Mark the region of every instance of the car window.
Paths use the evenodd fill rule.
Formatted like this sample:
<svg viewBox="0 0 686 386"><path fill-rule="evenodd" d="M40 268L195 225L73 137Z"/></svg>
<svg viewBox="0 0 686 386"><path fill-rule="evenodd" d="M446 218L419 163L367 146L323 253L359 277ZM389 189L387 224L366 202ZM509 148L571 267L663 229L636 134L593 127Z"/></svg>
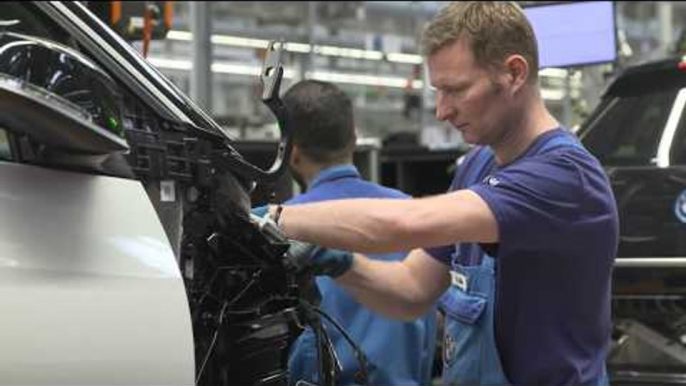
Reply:
<svg viewBox="0 0 686 386"><path fill-rule="evenodd" d="M10 149L9 141L7 133L5 129L0 128L0 161L8 161L12 159L12 155Z"/></svg>
<svg viewBox="0 0 686 386"><path fill-rule="evenodd" d="M585 131L583 139L585 145L604 165L621 166L637 166L651 164L656 154L660 138L673 105L678 89L656 91L639 95L621 96L616 96L614 100L606 105L605 111L597 115L595 119Z"/></svg>

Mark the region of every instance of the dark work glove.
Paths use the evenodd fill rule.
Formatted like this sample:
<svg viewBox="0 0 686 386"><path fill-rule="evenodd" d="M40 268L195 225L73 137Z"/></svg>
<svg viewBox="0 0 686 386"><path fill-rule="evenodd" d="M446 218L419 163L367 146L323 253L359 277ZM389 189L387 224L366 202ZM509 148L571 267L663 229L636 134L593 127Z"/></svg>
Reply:
<svg viewBox="0 0 686 386"><path fill-rule="evenodd" d="M265 205L263 206L252 208L251 213L259 217L263 217L267 214L269 207L268 205Z"/></svg>
<svg viewBox="0 0 686 386"><path fill-rule="evenodd" d="M250 215L251 220L258 228L265 235L274 243L283 244L287 244L288 240L278 226L272 219L268 212L269 206L263 206L261 207L253 208Z"/></svg>
<svg viewBox="0 0 686 386"><path fill-rule="evenodd" d="M324 275L336 278L349 270L352 265L353 259L352 253L335 249L324 248L308 243L302 242L295 240L291 240L291 246L288 253L293 264L300 270L306 269L310 269L314 275Z"/></svg>

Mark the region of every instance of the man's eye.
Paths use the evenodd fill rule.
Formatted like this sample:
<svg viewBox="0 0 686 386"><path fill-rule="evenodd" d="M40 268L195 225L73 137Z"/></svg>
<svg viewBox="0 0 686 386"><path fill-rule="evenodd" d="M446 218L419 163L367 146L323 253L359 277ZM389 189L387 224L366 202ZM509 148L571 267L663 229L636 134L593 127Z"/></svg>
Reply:
<svg viewBox="0 0 686 386"><path fill-rule="evenodd" d="M462 87L458 87L460 88L450 88L445 90L445 93L448 95L453 96L457 96L463 93L464 92L464 88Z"/></svg>

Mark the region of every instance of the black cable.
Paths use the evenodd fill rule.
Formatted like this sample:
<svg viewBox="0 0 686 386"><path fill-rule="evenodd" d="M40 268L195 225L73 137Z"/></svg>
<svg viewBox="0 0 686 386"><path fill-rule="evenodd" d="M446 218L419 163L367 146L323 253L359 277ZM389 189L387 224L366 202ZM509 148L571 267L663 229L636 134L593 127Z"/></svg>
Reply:
<svg viewBox="0 0 686 386"><path fill-rule="evenodd" d="M335 350L323 324L318 319L310 316L311 326L315 335L319 361L319 371L321 380L325 380L325 386L335 385L335 376L342 369ZM361 378L362 385L368 385L367 374L367 361L364 353L340 324L319 308L301 299L288 296L277 296L261 302L256 309L273 300L297 300L304 309L323 317L328 321L339 331L351 348L360 366L360 371L356 376ZM197 386L204 375L204 370L212 355L222 326L225 315L238 313L238 311L231 310L232 306L245 295L247 291L257 283L257 279L261 276L263 270L259 270L253 274L252 279L229 301L225 301L221 309L217 328L214 333L196 379ZM211 294L211 285L208 290L200 299L203 299ZM218 271L214 273L211 283L216 280ZM334 361L333 367L330 361ZM218 270L227 269L222 267ZM328 364L327 368L323 367Z"/></svg>
<svg viewBox="0 0 686 386"><path fill-rule="evenodd" d="M196 311L192 316L193 321L197 316L197 312L199 312L200 308L200 307L203 303L206 297L210 295L212 291L212 286L222 268L218 268L214 273L207 284L204 286L205 290L195 305Z"/></svg>
<svg viewBox="0 0 686 386"><path fill-rule="evenodd" d="M212 295L212 286L217 279L219 274L222 271L230 269L244 268L252 268L252 266L221 266L216 268L214 273L209 282L209 283L204 286L206 289L199 299L195 304L196 312L191 316L194 320L197 316L197 312L200 312L200 307L204 302L206 297L210 296L216 300L216 297ZM238 296L233 299L230 303L232 304L238 300L238 297L243 295L255 282L257 277L263 273L261 269L253 275L253 279L239 292Z"/></svg>
<svg viewBox="0 0 686 386"><path fill-rule="evenodd" d="M204 373L204 369L206 365L210 358L219 335L219 329L217 329L214 334L210 345L202 364L195 382L196 386L198 385Z"/></svg>
<svg viewBox="0 0 686 386"><path fill-rule="evenodd" d="M196 386L198 385L203 376L205 367L211 356L214 350L215 345L219 335L221 327L223 324L224 313L228 305L229 304L225 302L220 313L219 320L219 327L216 329L209 347L204 358L195 381Z"/></svg>
<svg viewBox="0 0 686 386"><path fill-rule="evenodd" d="M240 299L256 282L257 278L261 275L262 271L260 270L254 274L250 282L245 285L241 291L229 301L225 301L220 312L218 322L218 326L215 331L211 342L199 371L196 381L196 386L201 379L206 365L213 353L218 336L223 325L223 322L227 309Z"/></svg>
<svg viewBox="0 0 686 386"><path fill-rule="evenodd" d="M252 278L250 281L232 300L227 303L228 305L232 306L257 282L257 278L261 275L262 271L261 270L255 273L254 273Z"/></svg>
<svg viewBox="0 0 686 386"><path fill-rule="evenodd" d="M339 367L332 368L330 364L331 355L332 351L331 346L331 342L323 328L322 323L312 323L313 331L315 335L315 345L317 350L319 381L323 386L331 386L335 385L335 378L337 373L336 369L340 368L340 364L336 363Z"/></svg>
<svg viewBox="0 0 686 386"><path fill-rule="evenodd" d="M301 300L301 304L313 311L322 316L334 326L339 331L351 348L360 366L360 370L359 375L362 379L362 384L366 386L368 385L368 378L367 361L366 356L363 351L348 334L346 330L331 317L319 308L306 302Z"/></svg>
<svg viewBox="0 0 686 386"><path fill-rule="evenodd" d="M262 301L250 309L246 309L238 310L228 309L225 314L232 315L242 315L259 313L259 310L266 306L268 304L273 301L286 300L292 300L288 297L276 296L272 296Z"/></svg>
<svg viewBox="0 0 686 386"><path fill-rule="evenodd" d="M313 307L315 311L329 321L339 331L350 346L353 351L358 362L360 366L360 371L359 375L362 379L361 383L365 386L368 386L368 378L367 361L366 356L363 351L356 343L347 333L343 327L327 314L317 307Z"/></svg>

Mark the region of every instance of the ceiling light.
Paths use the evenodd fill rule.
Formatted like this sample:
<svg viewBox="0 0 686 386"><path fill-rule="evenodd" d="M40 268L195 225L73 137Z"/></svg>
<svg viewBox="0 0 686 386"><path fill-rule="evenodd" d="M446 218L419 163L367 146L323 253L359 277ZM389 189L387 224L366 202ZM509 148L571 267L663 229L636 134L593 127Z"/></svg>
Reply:
<svg viewBox="0 0 686 386"><path fill-rule="evenodd" d="M381 86L397 88L405 88L407 84L407 79L398 77L387 77L367 75L357 74L335 73L318 71L311 74L313 79L335 83L346 83L373 86ZM413 88L422 88L422 82L420 81L413 81Z"/></svg>
<svg viewBox="0 0 686 386"><path fill-rule="evenodd" d="M400 53L388 53L387 56L388 61L393 62L401 63L416 64L420 64L423 62L423 58L419 55Z"/></svg>
<svg viewBox="0 0 686 386"><path fill-rule="evenodd" d="M324 81L364 85L394 87L395 88L404 88L408 80L400 77L384 77L368 75L325 72L318 71L311 74L312 78ZM261 72L261 67L247 64L226 62L216 62L212 64L212 72L218 73L253 76L259 76ZM150 63L159 68L176 70L189 71L192 69L192 63L187 60L181 60L151 57L147 59ZM295 77L295 72L292 70L284 70L284 78L291 79ZM422 82L415 80L413 83L413 88L418 89L422 87Z"/></svg>
<svg viewBox="0 0 686 386"><path fill-rule="evenodd" d="M314 53L327 56L331 56L379 61L383 60L384 56L383 52L370 50L324 45L315 45ZM258 48L265 49L268 45L268 40L225 35L212 35L211 40L214 44L239 47ZM418 55L414 55L398 53L389 53L387 57L389 61L401 63L421 63L423 59ZM304 43L287 42L285 48L286 51L298 53L310 53L312 45ZM171 40L188 41L192 40L192 32L172 30L167 33L167 38Z"/></svg>
<svg viewBox="0 0 686 386"><path fill-rule="evenodd" d="M266 49L270 41L262 39L257 39L222 35L212 35L211 39L212 43L216 44L233 46Z"/></svg>
<svg viewBox="0 0 686 386"><path fill-rule="evenodd" d="M287 51L299 53L309 53L311 49L309 44L298 43L292 42L287 42L285 46L285 48Z"/></svg>
<svg viewBox="0 0 686 386"><path fill-rule="evenodd" d="M542 88L541 91L541 97L545 100L549 100L558 101L564 99L565 95L564 90L552 89Z"/></svg>
<svg viewBox="0 0 686 386"><path fill-rule="evenodd" d="M539 76L551 77L558 78L565 78L568 74L568 70L560 68L548 67L550 68L546 68L539 70Z"/></svg>
<svg viewBox="0 0 686 386"><path fill-rule="evenodd" d="M379 51L372 51L349 48L340 47L332 46L315 46L315 52L323 55L343 57L357 59L379 60L383 59L383 53Z"/></svg>
<svg viewBox="0 0 686 386"><path fill-rule="evenodd" d="M180 60L161 58L156 58L150 57L146 60L155 66L155 67L167 69L189 71L192 67L192 63L187 60Z"/></svg>
<svg viewBox="0 0 686 386"><path fill-rule="evenodd" d="M188 41L192 40L192 34L189 32L185 31L170 30L167 34L166 38L172 40Z"/></svg>

